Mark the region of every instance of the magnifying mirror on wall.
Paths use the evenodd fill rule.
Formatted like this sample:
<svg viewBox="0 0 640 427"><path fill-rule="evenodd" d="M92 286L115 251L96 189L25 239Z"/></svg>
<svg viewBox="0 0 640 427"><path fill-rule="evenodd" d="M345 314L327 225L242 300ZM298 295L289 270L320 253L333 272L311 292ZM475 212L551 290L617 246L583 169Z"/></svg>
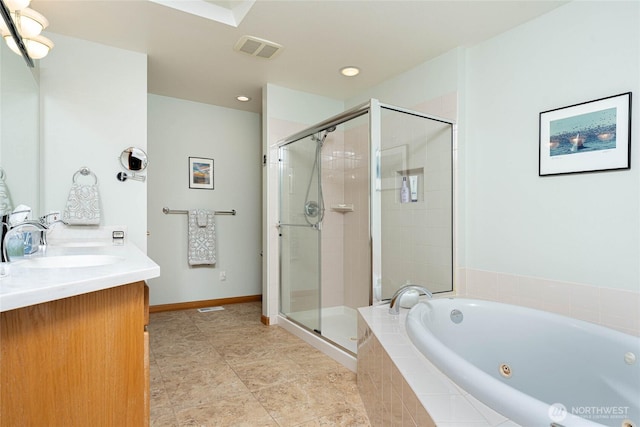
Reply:
<svg viewBox="0 0 640 427"><path fill-rule="evenodd" d="M121 163L124 168L131 171L137 172L142 171L146 168L148 163L147 154L141 149L134 147L130 147L122 151L120 158Z"/></svg>
<svg viewBox="0 0 640 427"><path fill-rule="evenodd" d="M123 182L129 179L144 182L147 177L138 173L146 169L148 163L147 154L141 149L134 147L129 147L122 151L120 157L120 161L123 167L132 173L118 172L116 177L119 181Z"/></svg>

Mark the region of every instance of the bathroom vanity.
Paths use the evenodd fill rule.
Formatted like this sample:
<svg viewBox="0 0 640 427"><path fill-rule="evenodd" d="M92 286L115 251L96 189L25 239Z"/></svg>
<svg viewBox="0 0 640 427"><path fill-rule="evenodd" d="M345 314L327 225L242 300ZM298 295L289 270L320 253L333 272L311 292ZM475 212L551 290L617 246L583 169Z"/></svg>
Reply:
<svg viewBox="0 0 640 427"><path fill-rule="evenodd" d="M86 426L90 425L119 426L149 426L149 342L146 327L148 323L148 289L144 280L159 276L159 267L133 245L98 245L92 242L92 246L48 246L45 255L11 262L10 276L0 278L0 426Z"/></svg>

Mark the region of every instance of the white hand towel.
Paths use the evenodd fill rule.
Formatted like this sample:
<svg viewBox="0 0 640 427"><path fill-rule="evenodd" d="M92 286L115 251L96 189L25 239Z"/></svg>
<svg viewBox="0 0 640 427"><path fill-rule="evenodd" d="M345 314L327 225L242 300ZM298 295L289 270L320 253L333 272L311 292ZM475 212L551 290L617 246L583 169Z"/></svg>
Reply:
<svg viewBox="0 0 640 427"><path fill-rule="evenodd" d="M63 213L63 220L70 225L99 225L101 213L98 188L97 184L87 185L82 185L74 182L70 190L66 206Z"/></svg>
<svg viewBox="0 0 640 427"><path fill-rule="evenodd" d="M5 175L4 170L0 167L0 215L5 215L11 213L13 210L13 206L10 195L9 190L4 180Z"/></svg>
<svg viewBox="0 0 640 427"><path fill-rule="evenodd" d="M197 218L197 225L200 227L206 227L208 224L208 219L209 213L207 210L199 209L196 214Z"/></svg>
<svg viewBox="0 0 640 427"><path fill-rule="evenodd" d="M215 246L215 235L214 212L209 210L199 209L189 210L188 221L189 219L188 230L188 261L190 265L210 265L216 263Z"/></svg>

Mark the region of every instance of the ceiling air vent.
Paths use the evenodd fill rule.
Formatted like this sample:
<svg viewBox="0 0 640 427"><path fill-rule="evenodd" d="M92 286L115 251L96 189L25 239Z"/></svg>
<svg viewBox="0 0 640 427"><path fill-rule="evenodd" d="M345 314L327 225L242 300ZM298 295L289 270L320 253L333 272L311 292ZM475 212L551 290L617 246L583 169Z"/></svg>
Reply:
<svg viewBox="0 0 640 427"><path fill-rule="evenodd" d="M267 59L271 59L279 53L282 48L282 46L276 43L266 40L251 36L242 36L234 46L234 50L255 56Z"/></svg>

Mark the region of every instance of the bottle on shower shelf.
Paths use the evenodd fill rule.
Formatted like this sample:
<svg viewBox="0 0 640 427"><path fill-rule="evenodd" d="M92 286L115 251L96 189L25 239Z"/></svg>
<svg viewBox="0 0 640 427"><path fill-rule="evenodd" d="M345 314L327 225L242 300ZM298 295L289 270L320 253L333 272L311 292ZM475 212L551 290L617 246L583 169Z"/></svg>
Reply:
<svg viewBox="0 0 640 427"><path fill-rule="evenodd" d="M407 184L407 180L406 176L404 176L402 182L402 184L400 192L400 202L403 203L409 203L410 201L410 192L409 188Z"/></svg>

